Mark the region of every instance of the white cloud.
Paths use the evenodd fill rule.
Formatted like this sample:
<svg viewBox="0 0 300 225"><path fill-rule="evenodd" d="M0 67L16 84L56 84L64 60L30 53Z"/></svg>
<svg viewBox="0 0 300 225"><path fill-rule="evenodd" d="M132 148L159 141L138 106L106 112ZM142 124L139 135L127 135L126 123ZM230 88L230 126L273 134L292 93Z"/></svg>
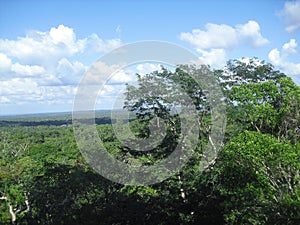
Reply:
<svg viewBox="0 0 300 225"><path fill-rule="evenodd" d="M122 69L122 65L116 64L110 65L110 66L101 61L96 61L92 66L87 72L85 75L84 79L82 81L82 85L103 85L109 81L110 76L120 69L121 67Z"/></svg>
<svg viewBox="0 0 300 225"><path fill-rule="evenodd" d="M52 39L54 44L57 44L62 43L66 45L67 46L73 46L73 48L75 43L76 37L74 31L70 28L63 25L60 25L56 28L51 28L49 34Z"/></svg>
<svg viewBox="0 0 300 225"><path fill-rule="evenodd" d="M87 70L87 67L82 63L78 61L72 62L65 58L62 58L58 63L57 67L55 72L58 79L59 78L62 82L64 84L73 84L75 85L79 83L81 76L82 78Z"/></svg>
<svg viewBox="0 0 300 225"><path fill-rule="evenodd" d="M106 85L108 84L104 85L102 89L100 90L99 91L99 96L101 97L110 96L111 98L110 94L112 94L115 90L116 92L116 90L113 85Z"/></svg>
<svg viewBox="0 0 300 225"><path fill-rule="evenodd" d="M198 49L203 50L214 48L232 49L236 47L241 44L245 43L249 44L253 47L262 47L270 42L260 34L260 28L259 24L255 21L249 21L245 24L239 24L234 27L228 25L222 24L221 25L209 23L205 25L205 30L196 29L189 33L181 33L180 36L181 40L187 41L193 45Z"/></svg>
<svg viewBox="0 0 300 225"><path fill-rule="evenodd" d="M195 29L190 33L181 33L180 36L181 39L190 43L195 46L199 49L220 48L230 48L234 46L237 42L237 36L235 31L234 28L224 24L220 25L208 23L205 27L207 31L204 31L199 29Z"/></svg>
<svg viewBox="0 0 300 225"><path fill-rule="evenodd" d="M255 21L251 21L248 21L248 23L241 25L237 25L236 27L236 31L238 38L239 36L238 40L242 43L243 42L249 43L252 47L257 48L262 47L268 44L269 44L269 40L263 37L261 33L260 32L260 28L259 24Z"/></svg>
<svg viewBox="0 0 300 225"><path fill-rule="evenodd" d="M11 101L5 96L0 96L0 103L6 104L4 103L8 103Z"/></svg>
<svg viewBox="0 0 300 225"><path fill-rule="evenodd" d="M269 52L268 57L271 62L275 65L280 65L281 63L281 58L279 50L276 48L274 49L273 49Z"/></svg>
<svg viewBox="0 0 300 225"><path fill-rule="evenodd" d="M286 31L289 32L293 32L300 28L300 0L296 0L298 1L289 1L285 2L284 8L280 14L281 15L285 17L286 25Z"/></svg>
<svg viewBox="0 0 300 225"><path fill-rule="evenodd" d="M0 92L0 96L2 96L0 103L4 103L19 104L24 104L29 102L37 104L37 103L42 104L47 104L51 102L58 104L65 104L73 100L76 91L76 87L72 86L41 86L35 81L29 78L14 78L9 80L4 81L0 81L0 85L1 87ZM10 101L5 101L7 99Z"/></svg>
<svg viewBox="0 0 300 225"><path fill-rule="evenodd" d="M297 43L295 39L291 39L288 43L285 43L282 47L281 51L280 51L276 48L271 50L268 55L269 59L270 60L272 64L281 68L283 72L287 74L288 75L300 75L300 63L294 63L290 61L289 61L288 57L293 54L297 54L296 47L297 47Z"/></svg>
<svg viewBox="0 0 300 225"><path fill-rule="evenodd" d="M120 70L118 71L114 74L112 76L109 82L116 83L125 83L129 82L133 80L133 78L132 74L127 73L123 70Z"/></svg>
<svg viewBox="0 0 300 225"><path fill-rule="evenodd" d="M37 95L41 94L41 93L36 82L29 78L13 78L13 79L2 81L0 83L1 88L0 91L0 95L10 95L24 97L24 95L29 94L37 94Z"/></svg>
<svg viewBox="0 0 300 225"><path fill-rule="evenodd" d="M120 39L117 39L103 40L96 35L97 34L92 34L85 40L86 42L86 48L90 49L91 51L102 52L107 52L115 48L119 47L122 43Z"/></svg>
<svg viewBox="0 0 300 225"><path fill-rule="evenodd" d="M11 66L11 70L16 73L22 75L39 75L45 73L45 69L43 67L35 65L33 66L26 65L22 65L18 63L16 63Z"/></svg>
<svg viewBox="0 0 300 225"><path fill-rule="evenodd" d="M7 57L8 56L0 52L0 71L5 71L10 69L12 63L11 59Z"/></svg>
<svg viewBox="0 0 300 225"><path fill-rule="evenodd" d="M288 55L292 54L296 54L297 52L296 47L297 49L297 44L295 39L290 39L290 41L289 42L284 44L282 47L282 51L283 53Z"/></svg>
<svg viewBox="0 0 300 225"><path fill-rule="evenodd" d="M32 31L24 37L20 37L16 40L7 40L0 39L0 51L6 54L11 57L17 58L21 63L26 64L35 64L48 65L55 62L58 59L65 56L70 56L82 50L83 50L84 46L81 40L77 41L74 32L73 37L68 34L74 30L69 31L65 31L69 29L61 25L57 28L52 28L50 32ZM66 35L67 37L63 39L58 37ZM55 35L51 35L51 31L55 33Z"/></svg>
<svg viewBox="0 0 300 225"><path fill-rule="evenodd" d="M161 64L147 63L139 63L136 67L137 73L141 75L149 74L150 73L156 71L161 71L161 66L162 66ZM166 65L162 65L165 66L166 68Z"/></svg>
<svg viewBox="0 0 300 225"><path fill-rule="evenodd" d="M226 53L224 49L211 49L210 51L200 50L198 51L202 53L202 57L199 57L199 58L204 64L211 65L218 67L221 67L225 65L226 61Z"/></svg>
<svg viewBox="0 0 300 225"><path fill-rule="evenodd" d="M73 29L60 24L57 28L53 27L48 32L36 31L31 31L24 37L20 37L16 40L0 39L0 51L8 56L17 58L22 64L33 64L44 65L55 64L59 59L76 55L85 51L106 52L122 44L119 39L103 40L99 38L95 33L83 39L77 39Z"/></svg>
<svg viewBox="0 0 300 225"><path fill-rule="evenodd" d="M34 112L37 104L47 104L51 105L60 104L64 105L69 105L71 111L71 104L74 98L79 81L87 71L87 67L81 60L95 56L95 61L102 54L115 48L123 44L119 38L106 40L101 39L97 34L92 34L82 38L78 39L75 32L72 28L62 25L50 28L48 31L41 31L33 30L24 35L13 40L9 39L0 39L0 109L2 104L10 105L11 109L17 109L12 105L26 105L27 109L31 104ZM127 81L129 77L118 74L114 79L122 81ZM106 93L113 90L106 88Z"/></svg>
<svg viewBox="0 0 300 225"><path fill-rule="evenodd" d="M35 78L34 81L36 81L39 86L59 86L63 85L63 84L62 80L57 77L57 74L47 73Z"/></svg>
<svg viewBox="0 0 300 225"><path fill-rule="evenodd" d="M268 44L269 40L263 37L260 31L260 25L255 21L251 20L244 24L238 24L234 27L224 24L215 24L209 23L205 25L205 30L196 29L191 32L183 33L180 34L180 39L188 42L196 47L197 51L203 55L199 58L206 64L219 67L224 65L226 60L226 50L232 50L240 46L245 45L254 48L259 48L264 46Z"/></svg>

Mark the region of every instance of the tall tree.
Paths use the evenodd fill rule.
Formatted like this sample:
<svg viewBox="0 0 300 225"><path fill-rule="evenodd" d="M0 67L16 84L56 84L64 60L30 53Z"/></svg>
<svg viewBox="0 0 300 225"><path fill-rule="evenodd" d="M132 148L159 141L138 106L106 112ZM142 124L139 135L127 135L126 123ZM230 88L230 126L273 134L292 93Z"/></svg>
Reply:
<svg viewBox="0 0 300 225"><path fill-rule="evenodd" d="M269 64L255 58L247 60L230 60L224 70L215 71L220 83L223 87L224 94L227 98L228 118L229 121L228 132L232 132L231 136L234 136L240 132L249 129L271 134L284 141L289 140L295 143L300 140L300 89L292 80Z"/></svg>
<svg viewBox="0 0 300 225"><path fill-rule="evenodd" d="M300 178L299 174L300 170L300 152L299 144L293 145L286 143L280 142L270 135L254 131L246 131L231 139L221 152L218 161L215 166L215 172L219 172L219 189L226 200L223 204L225 208L225 218L229 224L297 224L300 220L300 194Z"/></svg>

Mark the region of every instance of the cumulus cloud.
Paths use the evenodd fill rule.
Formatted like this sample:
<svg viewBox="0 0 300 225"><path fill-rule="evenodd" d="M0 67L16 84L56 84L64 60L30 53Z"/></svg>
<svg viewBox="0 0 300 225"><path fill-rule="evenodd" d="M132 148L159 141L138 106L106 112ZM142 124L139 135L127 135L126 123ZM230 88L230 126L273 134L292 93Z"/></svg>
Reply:
<svg viewBox="0 0 300 225"><path fill-rule="evenodd" d="M203 63L209 64L215 66L219 66L225 64L226 54L226 50L231 50L236 48L241 45L247 45L254 48L259 48L269 44L269 40L263 37L260 31L260 25L255 21L251 20L244 24L239 24L233 27L225 24L215 24L209 23L205 25L205 30L195 29L190 32L185 32L180 34L180 39L188 42L196 47L197 51L203 55L199 58L205 62Z"/></svg>
<svg viewBox="0 0 300 225"><path fill-rule="evenodd" d="M25 96L28 94L40 95L42 93L41 92L38 88L38 86L36 82L29 78L13 78L13 79L2 81L0 83L1 88L0 91L0 95L4 96L9 95L16 97L19 96L19 95L24 97Z"/></svg>
<svg viewBox="0 0 300 225"><path fill-rule="evenodd" d="M51 28L50 32L32 31L28 33L25 37L20 37L16 40L6 40L0 39L0 51L11 57L17 58L21 62L27 64L34 64L49 65L50 63L54 63L58 59L65 56L70 56L75 54L83 50L85 45L84 40L76 40L76 36L73 30L70 28L61 25L57 28Z"/></svg>
<svg viewBox="0 0 300 225"><path fill-rule="evenodd" d="M141 63L137 65L136 68L138 74L143 75L156 71L161 71L162 67L160 66L162 66L161 64L147 63ZM163 65L164 66L166 67L166 65Z"/></svg>
<svg viewBox="0 0 300 225"><path fill-rule="evenodd" d="M104 41L95 34L93 34L83 39L77 39L73 29L60 24L57 28L51 28L50 31L45 32L39 31L31 31L24 37L20 37L16 40L0 39L0 51L10 57L15 57L23 63L34 64L49 65L49 63L54 63L61 58L68 57L87 51L106 52L120 45L121 41L118 39L113 39Z"/></svg>
<svg viewBox="0 0 300 225"><path fill-rule="evenodd" d="M5 96L0 96L0 103L6 104L4 103L8 103L11 101Z"/></svg>
<svg viewBox="0 0 300 225"><path fill-rule="evenodd" d="M4 54L0 52L0 76L1 80L9 79L15 77L32 76L36 76L41 75L46 73L46 71L44 67L36 65L23 65L17 62L13 64L12 59L11 59Z"/></svg>
<svg viewBox="0 0 300 225"><path fill-rule="evenodd" d="M63 84L74 85L78 84L80 80L80 79L85 73L87 69L87 67L82 63L78 61L72 62L65 58L61 58L63 59L59 60L57 67L55 72L57 76L62 82Z"/></svg>
<svg viewBox="0 0 300 225"><path fill-rule="evenodd" d="M289 42L284 44L282 47L282 53L286 55L295 54L297 53L296 47L297 49L297 44L295 39L290 39L290 41Z"/></svg>
<svg viewBox="0 0 300 225"><path fill-rule="evenodd" d="M11 66L11 70L16 73L22 75L29 75L27 76L35 75L39 75L45 73L45 69L43 67L35 65L33 66L26 65L22 65L18 63L16 63Z"/></svg>
<svg viewBox="0 0 300 225"><path fill-rule="evenodd" d="M245 42L250 44L251 46L255 48L259 48L269 44L269 40L263 37L261 33L260 32L260 28L259 24L255 21L248 21L248 23L236 26L236 32L239 38L238 38L241 43Z"/></svg>
<svg viewBox="0 0 300 225"><path fill-rule="evenodd" d="M260 34L260 28L259 24L255 21L249 21L245 24L239 24L234 27L228 25L222 24L221 25L209 23L205 25L205 30L196 29L189 33L190 32L185 33L181 33L180 36L181 40L187 41L193 45L198 49L203 50L207 49L216 48L231 49L236 47L241 44L245 43L249 44L253 47L262 47L270 42Z"/></svg>
<svg viewBox="0 0 300 225"><path fill-rule="evenodd" d="M272 64L281 68L283 72L284 72L289 75L300 75L300 63L294 63L290 61L289 60L289 56L294 55L292 54L297 54L297 43L295 39L290 39L289 43L285 43L282 47L281 51L276 48L271 50L268 55L268 57Z"/></svg>
<svg viewBox="0 0 300 225"><path fill-rule="evenodd" d="M293 32L299 29L300 29L300 0L296 0L298 1L289 1L284 4L284 8L281 12L280 15L284 17L286 22L286 31L289 32Z"/></svg>
<svg viewBox="0 0 300 225"><path fill-rule="evenodd" d="M0 71L2 71L9 70L11 66L12 62L10 58L6 57L8 56L0 52Z"/></svg>
<svg viewBox="0 0 300 225"><path fill-rule="evenodd" d="M114 91L116 90L114 86L112 85L106 85L108 84L104 85L102 89L100 90L99 91L99 96L101 96L101 98L109 96L110 98L112 93L113 94Z"/></svg>
<svg viewBox="0 0 300 225"><path fill-rule="evenodd" d="M112 76L110 80L110 83L127 83L133 80L133 78L132 74L129 73L124 70L120 70L118 71L114 74Z"/></svg>
<svg viewBox="0 0 300 225"><path fill-rule="evenodd" d="M47 104L50 102L55 103L53 102L60 103L64 104L73 99L77 87L71 86L42 86L38 84L38 82L33 80L29 78L14 78L9 80L4 81L0 81L0 87L1 85L0 94L2 98L1 102L3 103L5 99L10 100L5 103L11 102L13 104L24 104L29 102L32 103L32 102L40 104Z"/></svg>
<svg viewBox="0 0 300 225"><path fill-rule="evenodd" d="M100 61L96 61L92 66L87 72L85 75L84 79L82 81L82 85L103 85L109 81L111 75L115 73L117 71L122 68L122 65L116 64L110 65L106 65L104 62Z"/></svg>
<svg viewBox="0 0 300 225"><path fill-rule="evenodd" d="M49 34L54 44L57 44L62 43L66 46L71 46L75 47L76 43L76 36L72 28L66 27L64 25L60 25L56 28L51 28ZM83 43L82 42L78 42L78 47L82 47L79 43ZM78 49L74 49L75 51Z"/></svg>
<svg viewBox="0 0 300 225"><path fill-rule="evenodd" d="M0 104L9 104L13 105L24 104L34 104L38 103L45 104L68 104L73 101L77 85L87 70L87 66L81 61L87 53L90 57L94 55L98 58L100 54L105 53L121 45L121 40L117 38L115 39L103 40L96 34L92 34L80 39L76 35L75 31L71 28L64 25L50 28L48 31L42 31L34 30L27 33L23 36L16 39L0 39ZM124 76L119 75L118 80L128 79Z"/></svg>
<svg viewBox="0 0 300 225"><path fill-rule="evenodd" d="M117 39L103 40L96 34L92 34L86 39L85 40L86 44L86 48L90 50L90 51L103 52L107 52L115 48L119 47L122 43L120 39Z"/></svg>
<svg viewBox="0 0 300 225"><path fill-rule="evenodd" d="M218 67L222 67L226 62L226 51L223 49L214 49L214 48L209 51L201 50L200 49L198 50L202 55L202 56L198 58L203 62L205 63L203 64L212 65Z"/></svg>

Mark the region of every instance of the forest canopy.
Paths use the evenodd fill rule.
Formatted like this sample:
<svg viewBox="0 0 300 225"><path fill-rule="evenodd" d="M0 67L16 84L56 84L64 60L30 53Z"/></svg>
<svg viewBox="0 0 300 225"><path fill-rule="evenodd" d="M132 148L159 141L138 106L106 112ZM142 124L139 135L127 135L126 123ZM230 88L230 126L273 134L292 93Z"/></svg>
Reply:
<svg viewBox="0 0 300 225"><path fill-rule="evenodd" d="M47 121L39 120L35 121L0 119L0 224L79 224L112 224L116 225L137 224L293 224L300 224L300 88L285 74L275 69L271 64L254 58L249 60L229 60L223 70L214 70L207 66L195 67L180 64L173 72L165 68L142 76L137 73L137 86L127 84L125 108L136 115L127 123L117 123L107 117L107 113L96 118L96 129L107 150L114 158L133 166L147 166L156 164L169 155L179 146L183 149L194 148L191 156L181 155L178 162L184 157L188 157L186 163L170 177L161 182L149 185L125 185L110 181L94 171L81 153L76 143L70 118L58 116ZM151 126L157 127L165 126L165 133L157 136L161 141L152 140L157 146L149 151L134 151L119 140L115 133L115 126L122 131L127 124L136 137L147 140L151 135ZM180 118L178 111L192 104L196 118L195 123L188 125L196 127L194 138L187 139L182 133L185 118ZM203 74L207 77L201 82L195 82L193 77ZM130 142L134 141L125 133L122 138ZM215 154L205 154L208 145ZM184 90L185 96L178 90ZM217 105L222 106L215 111Z"/></svg>

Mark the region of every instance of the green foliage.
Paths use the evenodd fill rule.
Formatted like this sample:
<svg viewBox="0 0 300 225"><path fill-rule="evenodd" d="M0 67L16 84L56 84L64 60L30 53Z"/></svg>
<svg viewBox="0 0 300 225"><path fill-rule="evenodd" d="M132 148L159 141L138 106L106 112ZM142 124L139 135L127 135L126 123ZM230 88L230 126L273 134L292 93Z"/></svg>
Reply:
<svg viewBox="0 0 300 225"><path fill-rule="evenodd" d="M224 148L220 154L216 168L219 174L219 187L221 192L227 199L224 203L226 221L231 224L294 224L300 217L299 203L300 199L299 190L300 192L300 178L299 174L300 170L300 149L288 143L279 142L274 137L256 132L245 131L245 132L232 139ZM290 205L290 209L285 207L288 201Z"/></svg>
<svg viewBox="0 0 300 225"><path fill-rule="evenodd" d="M180 144L181 132L181 122L176 111L187 104L188 98L195 106L198 117L196 122L199 127L199 132L194 141L198 144L192 157L177 174L160 183L149 186L125 186L111 182L92 171L78 149L70 122L70 114L55 114L48 118L42 117L10 118L0 119L0 224L46 224L50 225L59 224L89 225L98 224L128 225L133 224L156 224L160 225L181 224L299 224L300 220L300 145L299 140L300 114L300 88L292 80L269 64L254 58L247 61L233 60L229 61L225 69L214 71L215 78L207 75L205 79L199 75L211 74L209 67L178 66L174 72L164 69L143 76L137 75L139 87L127 86L127 97L126 108L137 114L130 119L129 126L134 135L143 140L149 138L155 126L165 126L165 133L160 133L153 139L154 149L140 152L129 148L126 144L134 142L123 122L116 123L108 118L109 112L97 114L96 125L97 131L107 150L113 157L132 165L153 165L166 157ZM212 121L211 108L206 94L215 89L209 79L219 79L215 85L220 85L227 102L227 126L224 147L218 156L204 172L199 162L204 159L202 154L209 142ZM191 78L191 74L199 77L201 86ZM218 95L212 101L218 101ZM190 143L187 143L184 147L188 148ZM116 129L121 137L115 134ZM181 95L182 89L186 95Z"/></svg>
<svg viewBox="0 0 300 225"><path fill-rule="evenodd" d="M223 92L227 99L228 121L227 140L245 130L253 130L271 134L280 140L285 141L289 140L296 144L300 139L300 87L296 85L293 81L284 74L274 69L273 66L257 59L250 59L248 63L236 60L228 62L227 66L224 71L216 71L215 73L223 87Z"/></svg>
<svg viewBox="0 0 300 225"><path fill-rule="evenodd" d="M299 113L300 107L300 88L293 83L290 78L282 78L276 83L271 80L258 83L249 83L232 87L229 97L232 102L231 108L232 112L231 117L234 121L240 124L249 124L252 129L266 133L269 133L277 137L282 140L293 140L294 142L299 141L300 135L299 131L300 119Z"/></svg>

